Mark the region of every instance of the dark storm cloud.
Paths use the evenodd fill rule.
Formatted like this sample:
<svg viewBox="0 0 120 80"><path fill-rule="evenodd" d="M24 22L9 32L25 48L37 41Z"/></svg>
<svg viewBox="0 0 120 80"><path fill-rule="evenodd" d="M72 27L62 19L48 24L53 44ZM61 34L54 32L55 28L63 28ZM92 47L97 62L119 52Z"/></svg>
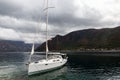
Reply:
<svg viewBox="0 0 120 80"><path fill-rule="evenodd" d="M54 16L53 18L51 13L49 20L49 24L50 22L52 26L53 23L53 25L58 26L61 28L62 27L66 27L64 26L69 27L74 27L72 26L77 27L79 26L80 27L84 26L82 27L87 26L85 27L93 26L94 27L99 25L100 26L104 25L100 23L102 23L101 20L103 17L100 13L100 12L94 9L90 8L86 6L84 6L84 7L81 11L82 15L83 13L84 15L80 17L75 16L75 12L77 11L77 7L76 9L75 6L73 4L69 4L71 5L67 5L69 6L67 10L67 7L66 9L62 8L64 9L60 12L63 12L60 14L56 14L55 18ZM66 5L62 6L65 7L65 6Z"/></svg>
<svg viewBox="0 0 120 80"><path fill-rule="evenodd" d="M114 0L110 0L112 4L107 4L106 2L110 1L108 0L97 0L99 1L93 0L83 0L80 2L81 4L76 6L76 4L74 4L75 1L78 2L80 1L78 0L49 0L49 4L50 8L52 6L56 8L50 9L49 10L49 27L50 35L56 36L54 35L59 34L66 34L66 32L74 30L88 28L92 28L108 26L108 27L111 26L120 24L119 16L118 11L119 13L119 2L116 0L118 2L114 2ZM2 29L5 31L1 33L5 34L3 33L5 32L9 32L9 30L15 34L29 35L30 36L34 33L36 32L35 27L39 26L41 27L40 30L43 31L45 30L45 26L44 24L46 20L45 16L45 12L42 10L45 8L44 1L46 0L0 0L0 29ZM88 2L88 4L83 4L82 2L87 2L86 3ZM92 3L94 4L89 4L89 2ZM41 35L42 35L44 36L45 35L41 33ZM19 36L17 35L16 35L17 37ZM116 15L117 13L117 17ZM28 37L27 39L29 39Z"/></svg>
<svg viewBox="0 0 120 80"><path fill-rule="evenodd" d="M14 16L16 12L22 11L21 10L21 8L15 4L9 3L9 1L5 1L7 0L3 1L5 0L1 1L0 2L0 15L5 15Z"/></svg>
<svg viewBox="0 0 120 80"><path fill-rule="evenodd" d="M83 9L85 10L82 10L86 12L80 12L82 13L86 13L86 15L85 16L89 15L87 19L87 17L77 17L75 15L76 10L77 12L77 8L78 7L74 6L73 1L65 0L59 0L61 1L57 1L57 6L54 8L56 9L50 10L49 11L50 14L49 15L50 19L49 17L49 23L52 25L61 26L59 27L64 26L62 27L66 26L70 27L71 25L82 26L80 25L85 26L96 26L94 25L99 24L100 16L95 16L98 15L99 15L99 12L96 11L94 9L92 10L88 7L84 6L87 7ZM13 16L17 18L30 19L28 20L38 21L41 15L44 15L42 11L43 10L38 10L38 8L34 9L31 9L31 11L28 11L26 7L26 9L27 10L22 10L25 9L25 7L11 3L10 4L8 0L8 2L6 1L0 1L0 15L4 15ZM41 20L44 22L45 22L45 17ZM91 11L95 11L94 13L91 14ZM89 18L89 16L92 16L94 15L94 17L90 18L92 17ZM55 14L56 16L53 15Z"/></svg>

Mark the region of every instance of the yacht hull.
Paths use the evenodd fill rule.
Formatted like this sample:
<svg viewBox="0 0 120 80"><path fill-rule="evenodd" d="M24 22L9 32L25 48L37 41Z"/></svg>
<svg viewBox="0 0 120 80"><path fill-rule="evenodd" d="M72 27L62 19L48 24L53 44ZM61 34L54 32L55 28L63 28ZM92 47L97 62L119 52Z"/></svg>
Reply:
<svg viewBox="0 0 120 80"><path fill-rule="evenodd" d="M64 65L67 61L67 59L63 59L58 61L56 60L40 60L39 62L35 63L36 62L32 63L29 64L28 73L29 77L31 75L33 75L46 72L51 71L60 67Z"/></svg>

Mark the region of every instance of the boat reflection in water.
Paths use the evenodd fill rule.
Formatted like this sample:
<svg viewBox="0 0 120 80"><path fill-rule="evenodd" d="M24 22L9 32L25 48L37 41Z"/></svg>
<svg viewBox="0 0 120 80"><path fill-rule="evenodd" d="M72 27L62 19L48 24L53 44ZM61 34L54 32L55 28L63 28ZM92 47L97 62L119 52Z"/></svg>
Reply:
<svg viewBox="0 0 120 80"><path fill-rule="evenodd" d="M65 66L64 66L60 68L46 73L39 74L32 76L30 76L28 80L54 80L52 79L57 80L60 78L61 80L62 76L64 78L67 71L67 67Z"/></svg>

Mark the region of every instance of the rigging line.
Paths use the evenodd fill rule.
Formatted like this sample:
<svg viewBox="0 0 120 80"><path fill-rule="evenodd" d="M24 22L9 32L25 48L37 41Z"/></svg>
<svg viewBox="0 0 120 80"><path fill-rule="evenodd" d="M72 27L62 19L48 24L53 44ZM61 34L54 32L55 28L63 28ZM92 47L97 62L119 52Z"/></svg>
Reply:
<svg viewBox="0 0 120 80"><path fill-rule="evenodd" d="M43 0L43 4L41 8L41 12L40 17L38 20L39 23L38 24L39 28L38 26L39 29L38 34L38 37L41 31L42 32L41 26L42 28L43 25L42 18L43 20L42 14L43 16L43 10L45 6L45 0ZM39 44L40 42L39 41L39 37L38 39Z"/></svg>
<svg viewBox="0 0 120 80"><path fill-rule="evenodd" d="M42 6L44 10L45 4L45 0L43 0L43 5Z"/></svg>
<svg viewBox="0 0 120 80"><path fill-rule="evenodd" d="M44 11L45 12L45 10L47 10L48 8L54 8L54 7L49 7L46 5L47 7L45 9L43 9L43 11L41 11L40 17L38 22L40 22L40 23L38 23L38 26L41 26L42 27L43 26L43 23L42 20L44 17L42 17ZM37 33L40 34L41 31L39 31L37 30ZM46 29L46 32L49 31ZM46 0L44 0L44 4ZM45 4L42 6L44 8L44 6ZM42 10L42 8L41 9ZM39 28L41 28L39 27ZM46 12L47 12L47 11ZM41 30L41 29L40 30ZM39 32L39 33L38 33ZM48 38L47 39L48 39Z"/></svg>
<svg viewBox="0 0 120 80"><path fill-rule="evenodd" d="M38 31L37 26L35 26L35 32L36 32L33 40L33 46L32 47L31 53L29 58L29 62L31 62L32 55L34 54L34 50L35 50L34 47L36 46L34 45L35 44L35 40L37 36L39 31ZM41 19L41 15L40 15L40 19L39 20ZM38 23L38 26L39 26L39 23ZM39 22L41 22L39 21ZM44 6L44 5L43 5ZM42 9L42 8L41 9ZM41 11L42 12L42 11Z"/></svg>
<svg viewBox="0 0 120 80"><path fill-rule="evenodd" d="M42 12L41 10L40 18L38 20L39 24L38 22L38 27L41 31L40 26L41 28L43 24L42 23ZM40 30L39 32L36 28L36 30L39 36L40 32ZM35 65L34 65L37 70L39 70L37 66ZM45 0L44 0L43 7L44 9L45 1ZM36 36L37 38L37 33ZM42 8L41 9L42 11Z"/></svg>
<svg viewBox="0 0 120 80"><path fill-rule="evenodd" d="M48 9L46 11L46 61L48 57ZM48 7L48 0L45 1L47 1L46 4L47 2L46 7L47 9Z"/></svg>

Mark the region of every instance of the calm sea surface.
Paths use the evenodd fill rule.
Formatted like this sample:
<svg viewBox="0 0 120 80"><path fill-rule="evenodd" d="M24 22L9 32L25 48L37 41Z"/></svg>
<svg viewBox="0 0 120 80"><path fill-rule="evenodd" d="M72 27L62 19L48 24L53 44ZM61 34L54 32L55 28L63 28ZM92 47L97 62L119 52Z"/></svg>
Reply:
<svg viewBox="0 0 120 80"><path fill-rule="evenodd" d="M46 73L28 77L27 74L27 66L25 65L28 59L28 54L30 53L12 53L6 52L8 53L0 53L0 80L120 80L120 52L101 52L84 52L72 53L68 53L68 57L69 57L67 64L59 69ZM44 55L35 55L34 57L33 55L33 60L37 60L44 57ZM90 54L92 55L89 55ZM109 54L111 55L108 55Z"/></svg>

